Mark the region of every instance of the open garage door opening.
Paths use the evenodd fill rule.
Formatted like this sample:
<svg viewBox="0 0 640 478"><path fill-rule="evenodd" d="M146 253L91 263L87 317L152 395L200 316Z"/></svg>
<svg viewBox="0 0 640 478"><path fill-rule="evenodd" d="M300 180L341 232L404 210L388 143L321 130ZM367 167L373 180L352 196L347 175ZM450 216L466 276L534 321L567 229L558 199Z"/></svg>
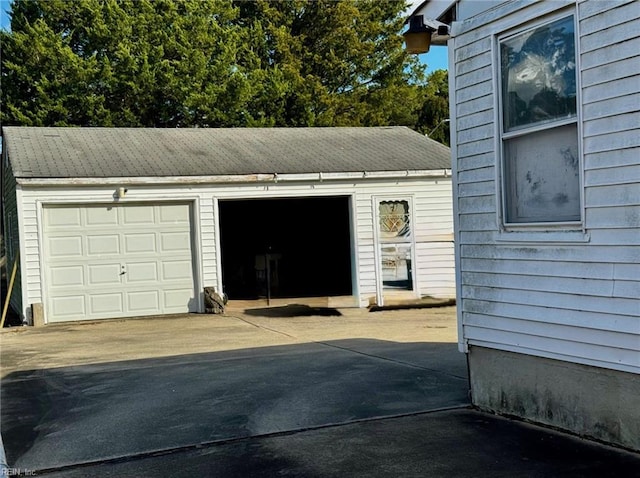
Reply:
<svg viewBox="0 0 640 478"><path fill-rule="evenodd" d="M223 279L225 292L231 300L243 299L342 296L352 296L352 276L351 235L349 197L324 197L320 198L300 198L245 200L224 200L219 203Z"/></svg>

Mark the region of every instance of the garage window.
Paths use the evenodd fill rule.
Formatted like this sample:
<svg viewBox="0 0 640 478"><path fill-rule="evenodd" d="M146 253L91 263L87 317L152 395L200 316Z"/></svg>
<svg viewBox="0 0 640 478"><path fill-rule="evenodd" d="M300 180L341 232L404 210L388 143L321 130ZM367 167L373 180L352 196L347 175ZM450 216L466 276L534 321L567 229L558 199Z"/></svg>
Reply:
<svg viewBox="0 0 640 478"><path fill-rule="evenodd" d="M409 211L409 203L405 200L400 200L396 201L381 201L379 205L379 217L381 238L384 242L390 240L395 241L399 240L406 241L410 240L411 233L411 229Z"/></svg>
<svg viewBox="0 0 640 478"><path fill-rule="evenodd" d="M503 210L505 224L558 223L580 222L581 216L580 156L578 142L578 94L576 68L575 20L573 14L544 23L539 23L519 32L499 39L501 98L501 119Z"/></svg>

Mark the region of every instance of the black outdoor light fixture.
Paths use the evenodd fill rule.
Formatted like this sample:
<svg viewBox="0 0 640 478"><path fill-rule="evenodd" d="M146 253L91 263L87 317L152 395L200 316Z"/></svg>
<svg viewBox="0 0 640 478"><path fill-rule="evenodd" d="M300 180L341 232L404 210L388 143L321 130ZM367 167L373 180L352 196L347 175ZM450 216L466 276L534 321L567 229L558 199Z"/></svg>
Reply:
<svg viewBox="0 0 640 478"><path fill-rule="evenodd" d="M423 15L417 15L410 17L409 29L403 34L406 46L406 51L411 54L419 54L428 52L431 44L431 35L437 30L426 25L425 24Z"/></svg>

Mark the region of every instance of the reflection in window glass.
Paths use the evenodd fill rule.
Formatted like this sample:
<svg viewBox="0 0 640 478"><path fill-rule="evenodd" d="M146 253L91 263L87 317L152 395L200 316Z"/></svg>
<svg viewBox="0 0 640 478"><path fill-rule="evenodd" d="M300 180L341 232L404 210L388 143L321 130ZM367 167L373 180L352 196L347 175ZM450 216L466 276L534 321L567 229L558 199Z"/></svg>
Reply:
<svg viewBox="0 0 640 478"><path fill-rule="evenodd" d="M562 19L515 36L501 42L500 51L504 130L509 131L519 127L576 116L576 72L574 26L573 16Z"/></svg>
<svg viewBox="0 0 640 478"><path fill-rule="evenodd" d="M411 233L409 213L409 205L407 200L399 200L397 201L383 201L379 203L380 239L383 241L403 239L408 239Z"/></svg>
<svg viewBox="0 0 640 478"><path fill-rule="evenodd" d="M381 247L382 257L382 268L383 288L389 290L412 290L413 286L412 281L411 245L386 245Z"/></svg>

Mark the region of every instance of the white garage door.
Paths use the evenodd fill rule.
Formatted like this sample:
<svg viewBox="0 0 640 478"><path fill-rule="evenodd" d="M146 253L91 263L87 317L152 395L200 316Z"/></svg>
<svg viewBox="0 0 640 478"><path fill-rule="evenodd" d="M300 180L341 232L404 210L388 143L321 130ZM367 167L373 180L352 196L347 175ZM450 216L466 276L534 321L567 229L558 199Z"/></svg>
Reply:
<svg viewBox="0 0 640 478"><path fill-rule="evenodd" d="M44 208L44 262L46 286L46 316L48 322L54 322L189 312L197 310L192 257L191 213L189 204L152 205L49 206Z"/></svg>

